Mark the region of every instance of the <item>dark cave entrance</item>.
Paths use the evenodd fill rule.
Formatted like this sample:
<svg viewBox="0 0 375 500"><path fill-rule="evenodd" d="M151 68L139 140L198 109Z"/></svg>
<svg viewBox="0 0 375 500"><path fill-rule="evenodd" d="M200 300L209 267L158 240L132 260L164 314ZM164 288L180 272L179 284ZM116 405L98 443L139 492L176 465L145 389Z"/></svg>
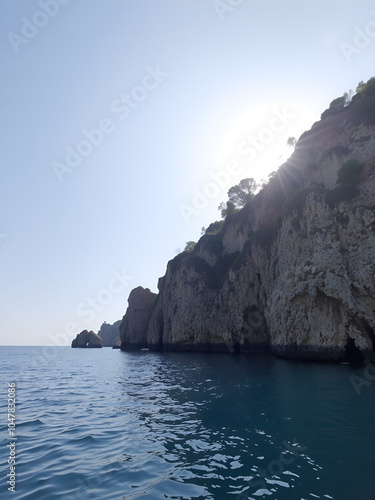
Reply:
<svg viewBox="0 0 375 500"><path fill-rule="evenodd" d="M241 346L239 342L235 342L233 346L233 353L235 354L239 354L241 351Z"/></svg>
<svg viewBox="0 0 375 500"><path fill-rule="evenodd" d="M347 362L356 363L363 363L364 359L364 357L360 350L355 344L353 339L349 337L345 349L345 356L344 360Z"/></svg>

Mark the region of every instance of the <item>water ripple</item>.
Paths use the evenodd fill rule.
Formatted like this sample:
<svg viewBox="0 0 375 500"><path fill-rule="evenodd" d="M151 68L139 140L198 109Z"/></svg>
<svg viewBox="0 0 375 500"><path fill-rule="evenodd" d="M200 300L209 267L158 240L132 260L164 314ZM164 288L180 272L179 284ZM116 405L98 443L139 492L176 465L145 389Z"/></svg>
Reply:
<svg viewBox="0 0 375 500"><path fill-rule="evenodd" d="M371 423L375 402L374 397L357 411L353 406L346 406L352 418L343 417L342 401L347 397L345 382L349 367L341 367L343 375L325 386L324 377L308 368L302 373L297 365L292 369L282 361L266 358L250 362L248 357L238 356L142 353L124 353L110 349L83 351L58 348L53 363L45 361L49 368L36 373L33 361L18 350L15 355L22 358L23 370L17 381L17 498L24 500L50 500L55 498L113 500L120 499L175 500L180 499L239 500L265 498L284 500L295 498L344 498L340 492L351 492L349 481L345 482L345 474L337 473L337 455L347 473L361 478L359 499L370 500L373 484L371 465L364 460L355 468L352 453L345 454L348 435L355 436L357 461L361 453L371 454L375 448L374 437L364 430ZM306 398L306 386L314 388L317 380L329 399L330 386L335 397L340 396L337 404L328 399L318 405L319 397ZM12 364L0 365L1 376L7 380ZM7 466L5 457L0 463L0 475L5 478ZM6 427L1 423L0 431L5 435Z"/></svg>

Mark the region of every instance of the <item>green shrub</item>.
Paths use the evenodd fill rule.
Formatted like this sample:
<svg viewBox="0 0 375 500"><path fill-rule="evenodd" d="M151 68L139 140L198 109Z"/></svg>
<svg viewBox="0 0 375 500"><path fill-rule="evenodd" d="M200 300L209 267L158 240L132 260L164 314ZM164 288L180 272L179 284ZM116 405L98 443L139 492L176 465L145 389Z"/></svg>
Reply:
<svg viewBox="0 0 375 500"><path fill-rule="evenodd" d="M195 249L198 250L202 247L202 248L207 250L215 255L219 255L223 250L222 237L221 232L213 233L207 233L203 236L202 236L196 245Z"/></svg>
<svg viewBox="0 0 375 500"><path fill-rule="evenodd" d="M344 185L346 184L351 185L355 185L359 183L361 173L363 169L363 165L357 161L352 159L343 164L339 170L338 174L337 183Z"/></svg>
<svg viewBox="0 0 375 500"><path fill-rule="evenodd" d="M353 97L352 102L350 106L351 118L354 123L375 124L375 78L373 77L364 85L362 85L361 90Z"/></svg>
<svg viewBox="0 0 375 500"><path fill-rule="evenodd" d="M342 225L346 225L349 221L349 216L345 214L338 213L334 214L334 215L336 222Z"/></svg>
<svg viewBox="0 0 375 500"><path fill-rule="evenodd" d="M348 96L349 95L345 94L341 97L339 97L333 100L330 104L329 108L322 113L321 118L322 120L329 116L332 116L337 114L341 112L345 107L348 101Z"/></svg>
<svg viewBox="0 0 375 500"><path fill-rule="evenodd" d="M210 224L207 229L206 228L205 234L212 235L219 233L222 229L223 228L224 220L220 220L222 221L217 221Z"/></svg>
<svg viewBox="0 0 375 500"><path fill-rule="evenodd" d="M326 202L331 208L343 201L348 201L352 199L357 196L359 192L358 188L354 185L350 184L342 184L331 190L326 191Z"/></svg>
<svg viewBox="0 0 375 500"><path fill-rule="evenodd" d="M200 275L209 273L211 268L210 267L208 263L198 256L192 255L186 263L190 266Z"/></svg>
<svg viewBox="0 0 375 500"><path fill-rule="evenodd" d="M322 159L324 159L333 155L334 154L341 156L349 155L350 151L348 146L340 145L340 144L332 147L327 150L326 151L322 157Z"/></svg>
<svg viewBox="0 0 375 500"><path fill-rule="evenodd" d="M184 250L184 252L193 252L196 245L196 242L192 241L187 241Z"/></svg>

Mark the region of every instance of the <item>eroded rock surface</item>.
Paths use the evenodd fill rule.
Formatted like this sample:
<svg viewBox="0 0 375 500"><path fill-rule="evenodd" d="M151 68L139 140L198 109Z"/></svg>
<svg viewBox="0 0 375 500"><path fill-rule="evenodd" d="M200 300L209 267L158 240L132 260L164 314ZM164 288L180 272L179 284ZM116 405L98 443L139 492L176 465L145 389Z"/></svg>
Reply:
<svg viewBox="0 0 375 500"><path fill-rule="evenodd" d="M128 307L120 326L120 331L121 349L139 349L148 347L147 338L147 334L149 322L156 294L152 293L148 288L139 287L131 291L128 300Z"/></svg>
<svg viewBox="0 0 375 500"><path fill-rule="evenodd" d="M84 330L80 332L72 342L71 347L76 348L103 348L103 342L101 338L96 334L92 331Z"/></svg>
<svg viewBox="0 0 375 500"><path fill-rule="evenodd" d="M192 252L183 252L168 263L165 276L158 281L159 294L151 312L152 297L134 289L129 298L129 316L123 324L122 344L138 344L152 349L245 352L256 350L269 350L277 355L293 358L325 360L338 360L374 356L375 342L375 126L363 125L354 126L343 113L326 119L300 138L294 153L265 188L256 196L251 205L226 220L221 231L216 234L204 234ZM338 184L338 170L349 160L355 160L363 166L359 180L350 190Z"/></svg>

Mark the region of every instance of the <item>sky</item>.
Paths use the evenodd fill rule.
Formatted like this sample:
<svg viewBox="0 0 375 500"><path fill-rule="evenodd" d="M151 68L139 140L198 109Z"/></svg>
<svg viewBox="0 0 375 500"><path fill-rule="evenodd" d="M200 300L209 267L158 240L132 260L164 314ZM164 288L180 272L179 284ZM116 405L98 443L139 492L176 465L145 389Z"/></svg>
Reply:
<svg viewBox="0 0 375 500"><path fill-rule="evenodd" d="M113 323L125 314L128 296L133 287L142 286L157 292L157 279L165 274L166 264L191 240L199 240L202 228L221 218L217 206L227 199L227 190L244 178L265 179L285 161L292 152L286 140L311 128L332 100L374 76L375 44L375 9L373 2L362 0L318 0L314 2L262 0L0 0L0 84L2 157L0 183L0 345L69 345L77 333L84 329L97 331L103 322Z"/></svg>

